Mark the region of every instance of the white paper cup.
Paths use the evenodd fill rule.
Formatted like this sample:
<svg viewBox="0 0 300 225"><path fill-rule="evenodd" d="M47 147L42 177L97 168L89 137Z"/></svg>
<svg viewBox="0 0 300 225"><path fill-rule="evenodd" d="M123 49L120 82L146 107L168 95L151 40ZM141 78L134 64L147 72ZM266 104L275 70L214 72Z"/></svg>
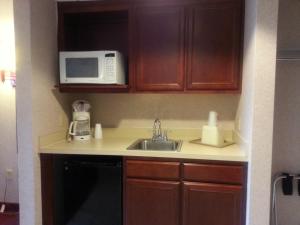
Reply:
<svg viewBox="0 0 300 225"><path fill-rule="evenodd" d="M209 114L208 122L208 126L217 126L217 120L218 120L217 116L218 116L217 112L213 111L210 111Z"/></svg>
<svg viewBox="0 0 300 225"><path fill-rule="evenodd" d="M103 136L102 131L102 127L100 123L96 123L98 124L95 124L95 128L94 137L96 139L102 139Z"/></svg>

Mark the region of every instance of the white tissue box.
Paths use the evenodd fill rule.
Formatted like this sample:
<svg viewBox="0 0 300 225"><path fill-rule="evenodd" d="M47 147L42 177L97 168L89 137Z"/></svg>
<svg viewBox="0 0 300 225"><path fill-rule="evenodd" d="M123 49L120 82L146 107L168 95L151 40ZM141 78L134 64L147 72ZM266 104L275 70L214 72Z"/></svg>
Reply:
<svg viewBox="0 0 300 225"><path fill-rule="evenodd" d="M202 142L203 144L212 145L216 145L216 146L220 145L224 143L224 136L223 131L216 126L210 126L205 125L202 129Z"/></svg>

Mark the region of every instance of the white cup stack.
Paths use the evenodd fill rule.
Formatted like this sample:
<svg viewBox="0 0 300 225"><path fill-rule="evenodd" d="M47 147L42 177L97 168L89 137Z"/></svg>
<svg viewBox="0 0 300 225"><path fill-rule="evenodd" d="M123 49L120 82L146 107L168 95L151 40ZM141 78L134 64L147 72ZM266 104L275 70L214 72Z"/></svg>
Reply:
<svg viewBox="0 0 300 225"><path fill-rule="evenodd" d="M210 111L209 114L208 122L208 126L217 126L218 116L217 112L213 111Z"/></svg>

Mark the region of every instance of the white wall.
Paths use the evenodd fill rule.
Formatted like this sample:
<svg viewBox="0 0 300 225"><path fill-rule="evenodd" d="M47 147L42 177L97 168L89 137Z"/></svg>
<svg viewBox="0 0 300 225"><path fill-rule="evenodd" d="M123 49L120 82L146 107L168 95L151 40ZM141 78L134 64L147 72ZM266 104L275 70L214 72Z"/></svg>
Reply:
<svg viewBox="0 0 300 225"><path fill-rule="evenodd" d="M12 180L8 180L8 190L6 198L6 201L13 202L18 202L17 161L16 127L15 97L15 89L0 82L0 144L0 202L3 201L4 196L5 180L6 175L5 174L5 169L13 169L13 175ZM6 68L14 66L6 64L13 64L11 57L8 55L14 55L14 43L13 39L9 40L7 38L13 35L13 0L1 0L0 3L0 68L6 67ZM10 62L7 61L8 58Z"/></svg>
<svg viewBox="0 0 300 225"><path fill-rule="evenodd" d="M253 109L254 99L253 101L254 91L254 81L255 67L256 45L256 41L257 9L256 0L245 0L245 14L244 37L244 44L243 67L242 92L238 107L236 118L236 122L235 127L238 134L244 143L246 151L248 151L249 147L252 137Z"/></svg>
<svg viewBox="0 0 300 225"><path fill-rule="evenodd" d="M250 155L251 146L252 142L253 118L254 96L254 81L255 67L256 45L256 36L257 14L257 0L245 0L245 14L244 37L244 44L243 67L242 92L238 107L235 124L236 131L238 136L240 140L240 146ZM248 177L247 210L246 218L247 220L247 224L250 225L250 220L251 216L250 207L253 203L251 202L252 194L250 190L251 178L251 167L249 161Z"/></svg>
<svg viewBox="0 0 300 225"><path fill-rule="evenodd" d="M262 0L257 2L257 22L256 45L255 70L254 83L254 96L252 142L250 160L250 173L249 177L250 181L249 216L249 224L254 225L265 225L269 223L271 184L272 149L273 133L274 100L275 86L276 53L277 33L278 0Z"/></svg>
<svg viewBox="0 0 300 225"><path fill-rule="evenodd" d="M300 82L300 60L296 61L283 61L277 60L276 83L275 113L274 122L273 175L283 172L286 172L300 174L300 137L300 121L299 117L300 113L300 90L299 86ZM278 49L296 49L300 50L300 1L296 0L281 0L279 7L278 38ZM300 208L300 203L296 185L295 185L295 191L293 196L283 196L281 188L278 189L278 216L279 224L286 225L299 225L299 214L294 210Z"/></svg>
<svg viewBox="0 0 300 225"><path fill-rule="evenodd" d="M299 86L300 82L300 61L298 62L278 62L277 65L276 94L274 126L273 174L284 172L299 174L300 172L300 148L299 150L300 140L299 136L300 132L300 121L299 117L300 111L300 90ZM297 186L293 187L295 191L293 196L283 196L281 189L279 184L278 193L278 212L279 224L286 225L299 225L299 214L295 213L295 209L299 209L300 205L299 196L297 190Z"/></svg>
<svg viewBox="0 0 300 225"><path fill-rule="evenodd" d="M18 77L18 84L16 90L17 114L17 134L18 148L19 156L18 154L19 174L19 191L20 213L20 219L21 225L35 224L35 201L34 168L34 153L32 127L32 96L31 91L32 87L31 80L31 57L30 53L31 49L30 42L30 4L29 0L14 0L14 15L15 23L16 45L16 73Z"/></svg>
<svg viewBox="0 0 300 225"><path fill-rule="evenodd" d="M7 190L6 201L11 202L18 202L18 195L17 160L16 130L16 123L15 100L15 90L11 87L0 84L0 128L1 126L0 133L0 201L2 202L4 198L5 180L6 175L5 174L6 169L13 169L13 180L7 180L8 189Z"/></svg>
<svg viewBox="0 0 300 225"><path fill-rule="evenodd" d="M66 126L68 118L69 103L66 96L60 94L54 87L56 83L57 69L56 18L55 2L51 0L14 0L17 62L17 74L18 78L17 93L17 128L19 151L19 158L18 156L19 165L20 215L21 225L41 225L41 208L40 169L38 153L38 137L50 133L62 130L66 130Z"/></svg>
<svg viewBox="0 0 300 225"><path fill-rule="evenodd" d="M271 181L272 143L273 120L274 104L275 71L276 59L276 42L278 1L262 0L258 1L246 0L245 35L244 58L243 89L236 121L236 126L244 143L244 147L249 151L248 179L247 225L265 225L269 224Z"/></svg>

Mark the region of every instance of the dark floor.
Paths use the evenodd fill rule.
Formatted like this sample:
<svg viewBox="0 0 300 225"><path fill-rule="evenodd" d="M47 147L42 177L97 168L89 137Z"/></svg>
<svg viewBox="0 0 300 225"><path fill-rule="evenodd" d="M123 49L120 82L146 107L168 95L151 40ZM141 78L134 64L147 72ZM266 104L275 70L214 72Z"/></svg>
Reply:
<svg viewBox="0 0 300 225"><path fill-rule="evenodd" d="M1 214L0 212L0 225L19 225L19 215L15 213L13 214L5 214L7 213Z"/></svg>
<svg viewBox="0 0 300 225"><path fill-rule="evenodd" d="M5 202L7 203L0 202L0 206L3 204L5 204L5 211L4 213L0 213L0 225L19 225L19 204L17 203L11 203Z"/></svg>

